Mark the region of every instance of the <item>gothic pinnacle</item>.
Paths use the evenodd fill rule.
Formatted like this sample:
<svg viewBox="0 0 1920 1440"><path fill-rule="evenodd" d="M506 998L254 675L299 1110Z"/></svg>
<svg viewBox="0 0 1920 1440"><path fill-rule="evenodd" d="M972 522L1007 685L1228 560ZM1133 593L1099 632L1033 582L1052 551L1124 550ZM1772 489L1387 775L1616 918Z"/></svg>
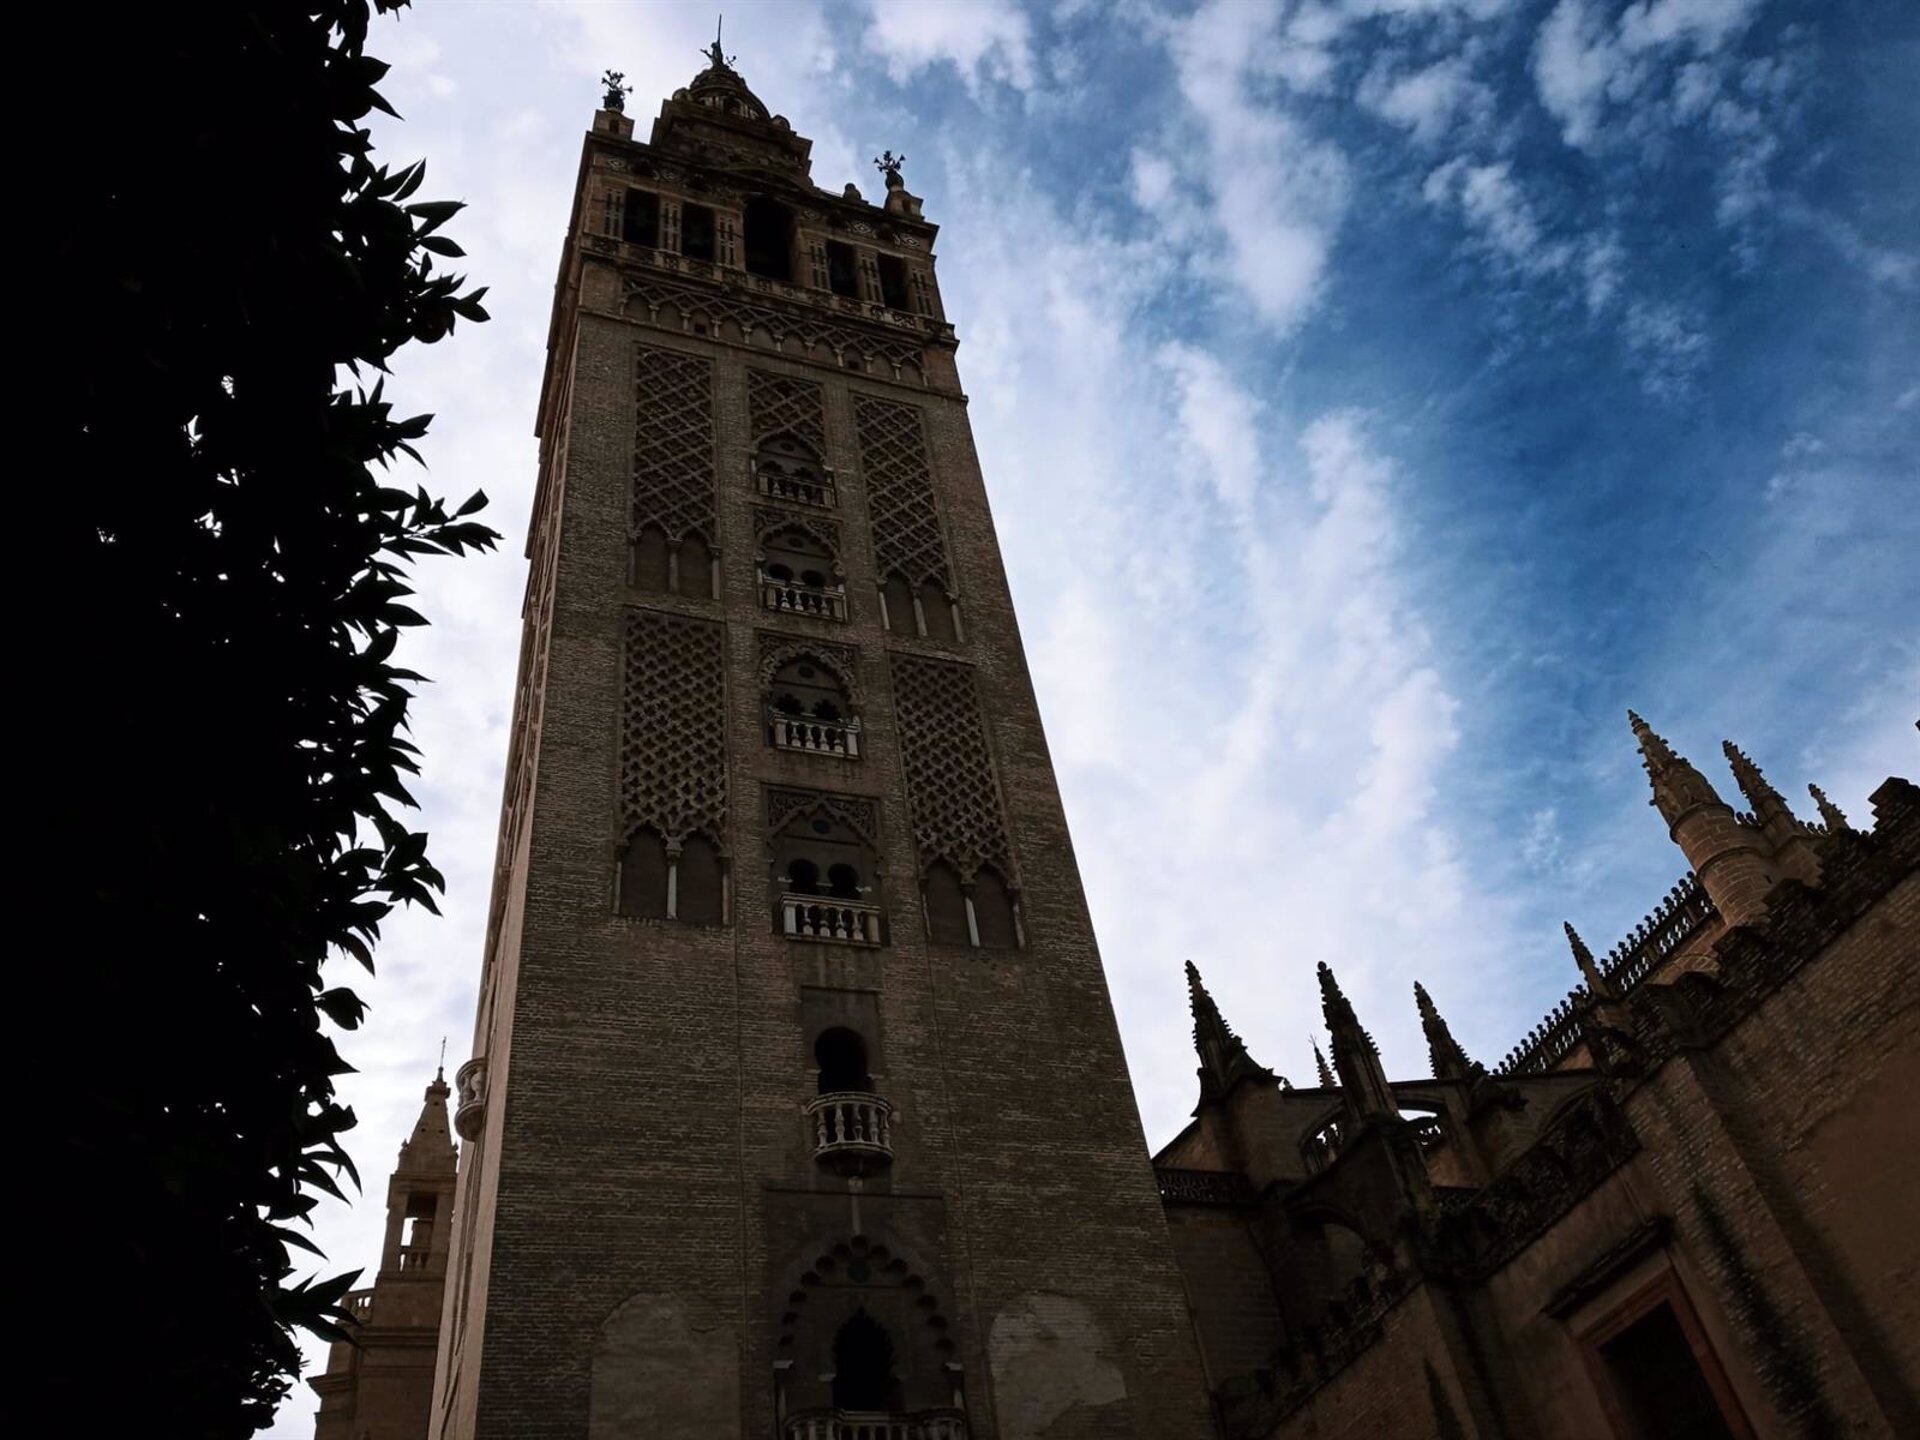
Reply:
<svg viewBox="0 0 1920 1440"><path fill-rule="evenodd" d="M1829 798L1818 785L1809 784L1808 789L1828 830L1835 833L1851 830L1847 817Z"/></svg>
<svg viewBox="0 0 1920 1440"><path fill-rule="evenodd" d="M1766 778L1758 765L1743 751L1730 740L1724 740L1723 752L1742 793L1757 816L1763 817L1777 806L1779 811L1790 814L1784 798Z"/></svg>
<svg viewBox="0 0 1920 1440"><path fill-rule="evenodd" d="M1563 927L1574 957L1590 994L1597 999L1617 999L1613 985L1601 972L1590 949L1570 922L1563 922Z"/></svg>
<svg viewBox="0 0 1920 1440"><path fill-rule="evenodd" d="M1652 802L1671 825L1681 815L1700 805L1718 803L1719 798L1710 784L1690 762L1676 753L1664 738L1654 731L1638 713L1629 709L1628 715L1653 791Z"/></svg>
<svg viewBox="0 0 1920 1440"><path fill-rule="evenodd" d="M1370 1047L1372 1042L1360 1025L1351 1004L1341 991L1330 967L1323 961L1318 964L1317 971L1323 1006L1323 1015L1337 1054L1341 1046L1343 1034L1356 1034Z"/></svg>
<svg viewBox="0 0 1920 1440"><path fill-rule="evenodd" d="M1194 1045L1200 1061L1200 1074L1203 1095L1222 1094L1242 1077L1273 1078L1272 1074L1252 1059L1244 1044L1225 1021L1216 1003L1206 989L1196 965L1190 959L1185 965L1193 1023Z"/></svg>
<svg viewBox="0 0 1920 1440"><path fill-rule="evenodd" d="M1438 1079L1466 1079L1476 1068L1451 1034L1450 1029L1422 984L1415 981L1414 992L1423 1030L1428 1043L1432 1073Z"/></svg>
<svg viewBox="0 0 1920 1440"><path fill-rule="evenodd" d="M1312 1043L1318 1081L1321 1088L1335 1088L1338 1083L1318 1042L1315 1038Z"/></svg>

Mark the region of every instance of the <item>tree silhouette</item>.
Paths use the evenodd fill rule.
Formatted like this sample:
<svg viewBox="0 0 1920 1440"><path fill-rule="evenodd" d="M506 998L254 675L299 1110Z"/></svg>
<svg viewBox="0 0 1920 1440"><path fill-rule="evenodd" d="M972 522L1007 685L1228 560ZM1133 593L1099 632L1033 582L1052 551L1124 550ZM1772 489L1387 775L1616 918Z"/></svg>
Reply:
<svg viewBox="0 0 1920 1440"><path fill-rule="evenodd" d="M399 631L425 622L406 602L414 560L492 546L478 494L456 509L378 473L424 435L430 418L397 416L382 389L389 358L410 340L431 343L486 314L462 278L439 267L462 253L440 230L461 206L418 197L425 170L377 165L365 121L387 67L363 52L372 9L350 0L142 7L57 14L50 55L80 58L109 82L61 107L46 242L53 256L46 525L31 537L47 663L33 678L32 772L55 783L33 907L57 926L57 943L34 946L26 1014L57 1043L36 1078L46 1180L44 1275L24 1313L61 1343L45 1365L61 1430L227 1437L261 1428L299 1370L294 1326L331 1334L352 1276L297 1280L291 1250L314 1248L300 1229L318 1199L354 1170L340 1140L354 1119L334 1095L344 1064L328 1032L360 1023L362 1000L322 981L322 959L342 951L370 968L381 921L396 904L432 905L443 881L402 819L416 755L405 735L412 674L392 663Z"/></svg>

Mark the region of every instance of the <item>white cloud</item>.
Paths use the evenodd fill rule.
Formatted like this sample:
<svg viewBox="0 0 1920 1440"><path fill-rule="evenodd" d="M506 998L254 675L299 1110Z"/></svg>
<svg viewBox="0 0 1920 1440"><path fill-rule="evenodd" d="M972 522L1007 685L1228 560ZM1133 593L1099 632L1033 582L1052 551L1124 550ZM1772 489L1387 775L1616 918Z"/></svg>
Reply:
<svg viewBox="0 0 1920 1440"><path fill-rule="evenodd" d="M918 70L941 63L952 64L971 89L995 80L1025 91L1033 86L1035 77L1029 20L1014 0L972 0L966 4L925 3L921 0L870 0L870 22L862 42L867 50L883 59L895 81L904 82Z"/></svg>
<svg viewBox="0 0 1920 1440"><path fill-rule="evenodd" d="M1417 70L1397 72L1384 63L1376 64L1363 80L1355 96L1363 108L1407 130L1414 143L1431 147L1450 135L1471 135L1485 129L1495 110L1493 89L1472 76L1472 61L1465 55L1454 55Z"/></svg>
<svg viewBox="0 0 1920 1440"><path fill-rule="evenodd" d="M1711 343L1697 319L1677 304L1637 301L1627 307L1622 328L1624 338L1639 366L1641 384L1650 394L1667 399L1675 399L1689 392L1708 357Z"/></svg>

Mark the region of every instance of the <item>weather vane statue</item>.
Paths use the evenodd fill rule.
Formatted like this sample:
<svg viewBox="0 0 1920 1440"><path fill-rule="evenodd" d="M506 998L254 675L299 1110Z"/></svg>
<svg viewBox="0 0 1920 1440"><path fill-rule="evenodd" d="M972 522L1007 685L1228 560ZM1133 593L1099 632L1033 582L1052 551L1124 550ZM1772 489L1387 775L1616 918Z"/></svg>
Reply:
<svg viewBox="0 0 1920 1440"><path fill-rule="evenodd" d="M603 75L602 82L605 89L603 104L605 109L617 112L623 111L624 103L628 90L623 72L608 69Z"/></svg>
<svg viewBox="0 0 1920 1440"><path fill-rule="evenodd" d="M886 184L891 189L902 185L901 170L907 157L903 154L897 156L888 148L881 157L874 158L875 167L886 177Z"/></svg>
<svg viewBox="0 0 1920 1440"><path fill-rule="evenodd" d="M724 14L717 16L715 40L701 52L709 58L714 68L731 68L733 58L725 55L722 48L722 34Z"/></svg>

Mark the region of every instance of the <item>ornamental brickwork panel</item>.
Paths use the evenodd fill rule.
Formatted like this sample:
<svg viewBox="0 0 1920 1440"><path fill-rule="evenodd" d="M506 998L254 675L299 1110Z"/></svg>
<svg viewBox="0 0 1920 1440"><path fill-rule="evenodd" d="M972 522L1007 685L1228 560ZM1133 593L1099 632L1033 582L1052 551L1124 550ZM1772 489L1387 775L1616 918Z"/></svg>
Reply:
<svg viewBox="0 0 1920 1440"><path fill-rule="evenodd" d="M720 624L657 611L637 610L628 613L620 761L620 797L623 835L650 826L671 843L702 831L722 852L726 851L728 794L724 718L724 629Z"/></svg>
<svg viewBox="0 0 1920 1440"><path fill-rule="evenodd" d="M630 534L636 536L648 525L659 527L671 543L697 533L710 546L717 548L712 362L706 359L646 346L635 347L636 425Z"/></svg>
<svg viewBox="0 0 1920 1440"><path fill-rule="evenodd" d="M920 871L942 858L954 866L963 880L970 880L983 865L990 865L1009 883L1015 883L1009 838L971 667L896 653L891 659L895 707Z"/></svg>
<svg viewBox="0 0 1920 1440"><path fill-rule="evenodd" d="M951 592L946 553L934 496L921 410L916 406L865 396L855 397L856 427L868 496L877 573L882 579L896 573L916 587L930 580Z"/></svg>
<svg viewBox="0 0 1920 1440"><path fill-rule="evenodd" d="M787 433L809 445L816 455L824 458L826 449L822 387L814 382L749 369L747 373L752 437L755 445L772 435Z"/></svg>

